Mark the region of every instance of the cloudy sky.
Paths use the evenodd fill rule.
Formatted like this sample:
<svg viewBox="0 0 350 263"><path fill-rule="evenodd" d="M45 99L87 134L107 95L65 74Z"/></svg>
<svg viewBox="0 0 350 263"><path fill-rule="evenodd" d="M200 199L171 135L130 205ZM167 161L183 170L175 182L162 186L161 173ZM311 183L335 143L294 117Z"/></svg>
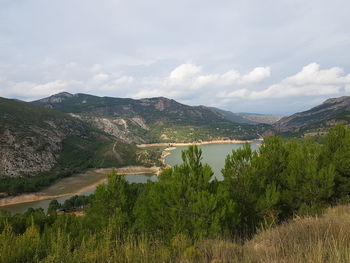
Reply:
<svg viewBox="0 0 350 263"><path fill-rule="evenodd" d="M307 109L320 103L327 98L350 95L350 0L216 0L49 0L0 0L0 96L28 101L48 96L62 91L86 93L104 96L140 98L162 96L172 98L186 104L216 106L236 112L249 112L268 113L284 115Z"/></svg>

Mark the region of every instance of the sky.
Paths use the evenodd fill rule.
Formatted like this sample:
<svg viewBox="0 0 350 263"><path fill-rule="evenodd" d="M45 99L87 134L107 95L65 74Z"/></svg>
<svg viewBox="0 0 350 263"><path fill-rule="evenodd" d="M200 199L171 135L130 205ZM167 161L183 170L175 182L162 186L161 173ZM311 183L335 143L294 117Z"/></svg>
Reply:
<svg viewBox="0 0 350 263"><path fill-rule="evenodd" d="M268 114L287 115L308 109L321 103L327 98L350 95L350 0L215 0L58 0L0 0L0 96L30 101L64 91L72 93L86 93L101 96L139 98L164 96L185 104L213 106L236 112L251 112Z"/></svg>

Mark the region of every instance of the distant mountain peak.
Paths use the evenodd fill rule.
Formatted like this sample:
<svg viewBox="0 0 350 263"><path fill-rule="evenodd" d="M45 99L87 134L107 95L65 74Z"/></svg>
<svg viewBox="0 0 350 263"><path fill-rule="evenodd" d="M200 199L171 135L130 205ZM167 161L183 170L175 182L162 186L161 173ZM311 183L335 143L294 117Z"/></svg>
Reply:
<svg viewBox="0 0 350 263"><path fill-rule="evenodd" d="M150 99L156 100L160 100L171 101L173 100L162 96L158 97L154 97Z"/></svg>
<svg viewBox="0 0 350 263"><path fill-rule="evenodd" d="M327 99L327 100L323 102L323 104L327 104L342 103L346 103L350 104L350 96L341 96L343 97L333 98Z"/></svg>
<svg viewBox="0 0 350 263"><path fill-rule="evenodd" d="M49 97L41 99L38 101L45 103L59 103L66 99L66 98L70 98L74 96L73 94L66 92L62 92L52 95Z"/></svg>
<svg viewBox="0 0 350 263"><path fill-rule="evenodd" d="M157 102L159 101L172 103L176 102L174 103L180 103L172 99L161 96L161 97L144 98L140 99L140 101L148 102L153 101L157 101Z"/></svg>
<svg viewBox="0 0 350 263"><path fill-rule="evenodd" d="M272 124L276 122L281 118L280 116L251 113L241 113L243 112L238 113L234 113L230 111L224 110L218 108L212 107L210 107L210 109L224 116L224 118L233 122L249 124L257 124L261 123L268 124ZM204 107L206 106L201 106Z"/></svg>
<svg viewBox="0 0 350 263"><path fill-rule="evenodd" d="M200 139L211 140L217 138L257 138L263 126L254 126L240 125L236 122L226 119L223 115L204 106L194 106L186 105L165 97L158 97L138 99L124 98L102 97L85 94L76 94L72 95L66 94L57 94L47 98L32 103L67 113L88 123L96 128L101 129L108 134L128 142L134 142L138 143L142 142L169 141L192 141ZM198 131L193 132L193 129L197 127Z"/></svg>
<svg viewBox="0 0 350 263"><path fill-rule="evenodd" d="M58 93L52 96L61 96L70 97L74 96L74 95L68 92L62 92Z"/></svg>

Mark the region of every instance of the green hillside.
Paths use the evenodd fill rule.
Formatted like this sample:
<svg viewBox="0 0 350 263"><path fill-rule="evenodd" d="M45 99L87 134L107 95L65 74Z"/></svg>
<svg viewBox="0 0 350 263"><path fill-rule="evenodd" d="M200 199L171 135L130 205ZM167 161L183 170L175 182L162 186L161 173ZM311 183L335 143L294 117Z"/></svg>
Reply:
<svg viewBox="0 0 350 263"><path fill-rule="evenodd" d="M82 121L72 117L65 113L20 101L0 98L0 192L15 193L19 192L34 191L41 187L49 184L58 178L67 176L94 167L105 167L120 166L138 163L136 153L136 147L116 140L109 135L97 129Z"/></svg>
<svg viewBox="0 0 350 263"><path fill-rule="evenodd" d="M202 163L202 153L199 147L193 146L182 152L182 163L163 171L156 182L149 181L144 184L128 183L123 176L112 172L107 175L108 183L99 185L91 196L74 196L62 203L52 200L46 213L43 209L30 209L24 214L11 215L0 211L0 262L121 262L180 262L244 262L248 263L283 262L290 263L295 262L338 263L349 262L350 220L349 196L350 190L350 129L336 125L320 144L312 139L284 140L278 137L266 138L258 151L252 150L249 144L235 150L226 157L222 181L212 180L213 172L209 165Z"/></svg>
<svg viewBox="0 0 350 263"><path fill-rule="evenodd" d="M350 123L350 96L344 96L337 98L332 98L327 100L320 105L316 106L309 110L302 112L296 113L288 117L283 118L274 124L274 131L283 136L310 136L320 134L327 132L329 128L339 123L348 124Z"/></svg>
<svg viewBox="0 0 350 263"><path fill-rule="evenodd" d="M197 140L207 140L223 138L236 139L249 139L258 138L261 133L266 129L267 125L252 125L230 121L224 115L205 106L190 106L179 103L173 100L162 97L136 100L123 98L100 97L84 94L77 94L61 93L34 102L32 103L69 113L114 136L128 142L144 143L151 142L191 142Z"/></svg>

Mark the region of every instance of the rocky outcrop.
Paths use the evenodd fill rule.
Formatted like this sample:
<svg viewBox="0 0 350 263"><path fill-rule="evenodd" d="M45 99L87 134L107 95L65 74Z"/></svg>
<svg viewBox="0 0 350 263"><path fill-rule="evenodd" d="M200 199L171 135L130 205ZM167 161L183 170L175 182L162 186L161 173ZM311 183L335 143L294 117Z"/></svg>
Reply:
<svg viewBox="0 0 350 263"><path fill-rule="evenodd" d="M134 137L128 128L127 122L123 119L119 118L114 119L104 118L90 117L82 118L94 126L103 131L125 142L131 143L140 141L142 139L136 138Z"/></svg>
<svg viewBox="0 0 350 263"><path fill-rule="evenodd" d="M33 102L33 103L68 113L75 117L85 121L120 140L130 143L139 143L159 141L163 141L171 137L162 135L170 131L176 133L177 130L182 130L183 138L178 139L207 139L209 133L215 138L224 136L229 137L243 136L251 138L257 138L262 129L247 125L238 125L238 123L228 119L221 113L205 106L191 106L182 104L174 100L161 97L139 99L101 97L85 94L73 94L61 93ZM196 134L189 130L192 128L199 128L200 134Z"/></svg>
<svg viewBox="0 0 350 263"><path fill-rule="evenodd" d="M0 151L0 177L9 176L18 176L26 174L48 171L52 169L56 163L58 157L62 147L61 144L64 135L36 127L35 135L30 135L23 137L17 132L13 132L7 129L2 133L0 142L1 146Z"/></svg>
<svg viewBox="0 0 350 263"><path fill-rule="evenodd" d="M84 122L73 118L65 114L33 105L28 103L0 98L0 177L11 177L25 175L32 175L38 172L50 171L56 164L62 149L62 141L69 136L89 136L89 130Z"/></svg>
<svg viewBox="0 0 350 263"><path fill-rule="evenodd" d="M59 103L65 100L65 99L73 97L74 95L67 92L63 92L56 94L47 98L42 99L43 102L48 103Z"/></svg>
<svg viewBox="0 0 350 263"><path fill-rule="evenodd" d="M174 100L162 97L142 99L138 100L122 98L99 97L86 94L77 94L61 93L33 102L33 104L41 105L49 108L53 108L67 113L76 114L85 118L89 117L106 118L114 122L123 119L129 124L130 120L142 128L147 130L151 125L160 121L181 124L187 123L206 124L214 122L223 122L228 121L219 113L215 112L208 108L203 106L199 106L195 107L186 105L179 103Z"/></svg>

